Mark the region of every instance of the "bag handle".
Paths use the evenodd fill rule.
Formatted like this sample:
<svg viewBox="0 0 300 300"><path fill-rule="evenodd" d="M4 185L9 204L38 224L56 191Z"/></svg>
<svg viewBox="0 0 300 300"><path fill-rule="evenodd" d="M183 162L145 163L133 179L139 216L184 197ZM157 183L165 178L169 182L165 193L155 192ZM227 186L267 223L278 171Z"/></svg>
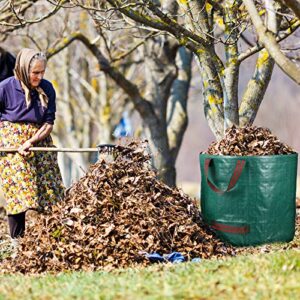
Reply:
<svg viewBox="0 0 300 300"><path fill-rule="evenodd" d="M209 167L212 161L212 158L209 158L205 159L205 175L207 183L212 190L217 193L222 194L223 194L229 191L235 186L237 182L240 177L246 162L247 161L241 160L237 160L235 168L230 180L229 184L226 190L225 191L221 190L214 185L208 178L208 173Z"/></svg>
<svg viewBox="0 0 300 300"><path fill-rule="evenodd" d="M213 221L213 222L209 225L216 230L223 232L237 234L246 234L250 232L250 228L249 225L240 226L236 226L224 224Z"/></svg>

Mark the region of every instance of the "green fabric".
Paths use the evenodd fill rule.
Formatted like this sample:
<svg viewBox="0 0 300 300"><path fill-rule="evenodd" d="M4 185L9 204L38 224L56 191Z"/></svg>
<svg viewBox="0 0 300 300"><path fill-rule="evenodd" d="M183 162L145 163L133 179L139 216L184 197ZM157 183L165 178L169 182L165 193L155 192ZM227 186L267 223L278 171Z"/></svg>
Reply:
<svg viewBox="0 0 300 300"><path fill-rule="evenodd" d="M255 245L279 241L284 242L292 241L295 231L296 203L295 204L296 194L297 162L298 154L270 156L224 156L200 154L201 178L201 209L204 221L211 225L214 222L239 228L240 227L249 226L249 233L232 233L216 230L217 235L223 240L238 246ZM226 190L236 165L237 160L245 160L246 162L240 177L235 186L229 191L219 195L208 186L204 170L204 164L207 157L212 159L208 172L208 178L215 186L222 190Z"/></svg>

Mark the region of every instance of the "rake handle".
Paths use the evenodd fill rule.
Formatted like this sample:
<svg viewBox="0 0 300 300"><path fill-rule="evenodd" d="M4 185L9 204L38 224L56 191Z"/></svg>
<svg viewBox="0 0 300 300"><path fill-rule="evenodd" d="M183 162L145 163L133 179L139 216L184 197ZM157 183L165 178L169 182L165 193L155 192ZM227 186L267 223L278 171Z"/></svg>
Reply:
<svg viewBox="0 0 300 300"><path fill-rule="evenodd" d="M97 148L64 148L46 147L32 147L27 150L29 151L34 151L39 152L37 151L48 152L97 152L100 150ZM0 148L0 152L18 152L18 148Z"/></svg>

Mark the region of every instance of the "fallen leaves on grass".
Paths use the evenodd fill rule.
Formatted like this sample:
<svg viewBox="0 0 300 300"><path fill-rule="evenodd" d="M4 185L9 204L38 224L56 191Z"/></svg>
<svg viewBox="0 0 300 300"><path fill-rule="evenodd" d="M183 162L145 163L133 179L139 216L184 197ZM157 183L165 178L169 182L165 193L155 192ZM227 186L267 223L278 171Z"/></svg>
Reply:
<svg viewBox="0 0 300 300"><path fill-rule="evenodd" d="M150 156L146 152L144 147L133 142L125 147L118 146L114 154L115 159L109 163L102 160L91 166L86 175L82 178L69 189L63 202L59 203L32 221L27 228L26 236L20 241L21 249L16 259L6 259L2 264L1 268L3 272L39 273L47 271L56 272L66 270L91 270L106 269L149 264L144 256L145 252L156 252L163 254L178 251L188 258L198 257L203 258L218 257L234 254L233 248L218 240L213 233L202 221L197 201L193 200L178 189L169 187L157 179L155 173L150 166Z"/></svg>

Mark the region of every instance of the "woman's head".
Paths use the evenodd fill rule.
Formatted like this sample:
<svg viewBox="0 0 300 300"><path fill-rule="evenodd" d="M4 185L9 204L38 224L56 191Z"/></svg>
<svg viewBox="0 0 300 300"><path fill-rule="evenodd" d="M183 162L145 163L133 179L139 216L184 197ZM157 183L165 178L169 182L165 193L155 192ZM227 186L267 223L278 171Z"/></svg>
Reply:
<svg viewBox="0 0 300 300"><path fill-rule="evenodd" d="M29 69L29 82L32 88L36 88L40 83L43 77L45 72L47 59L46 58L45 54L41 52L40 52L36 54L35 54L31 60L30 62Z"/></svg>
<svg viewBox="0 0 300 300"><path fill-rule="evenodd" d="M17 56L15 70L15 76L25 84L27 88L37 88L43 78L46 67L46 62L47 62L45 54L32 49L25 48L21 50Z"/></svg>

